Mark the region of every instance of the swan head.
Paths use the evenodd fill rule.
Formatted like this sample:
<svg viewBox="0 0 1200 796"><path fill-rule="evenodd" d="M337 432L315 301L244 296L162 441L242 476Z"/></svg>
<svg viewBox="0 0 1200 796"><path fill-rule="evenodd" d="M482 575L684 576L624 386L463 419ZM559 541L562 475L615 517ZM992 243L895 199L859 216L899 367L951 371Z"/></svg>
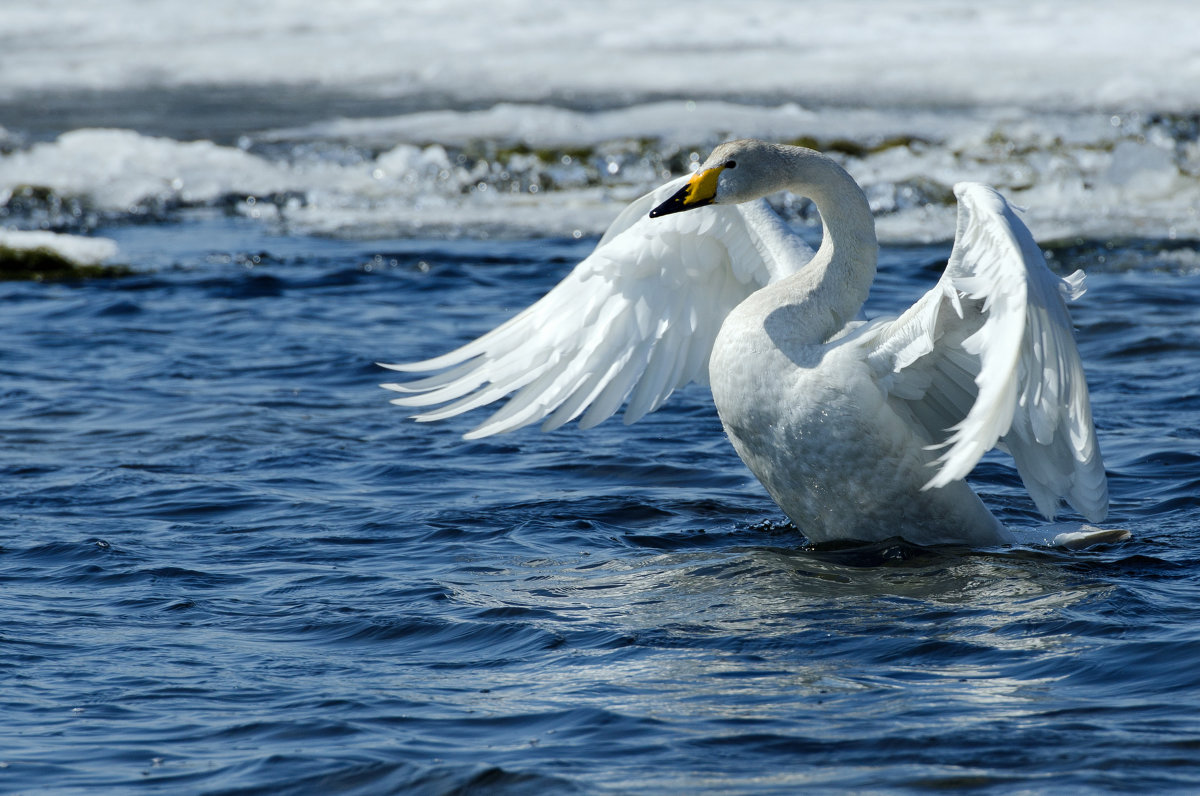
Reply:
<svg viewBox="0 0 1200 796"><path fill-rule="evenodd" d="M816 152L795 147L786 147L756 140L744 139L724 143L717 147L681 189L650 212L652 218L714 204L735 204L757 199L788 187L795 175L797 155L808 153L820 157Z"/></svg>

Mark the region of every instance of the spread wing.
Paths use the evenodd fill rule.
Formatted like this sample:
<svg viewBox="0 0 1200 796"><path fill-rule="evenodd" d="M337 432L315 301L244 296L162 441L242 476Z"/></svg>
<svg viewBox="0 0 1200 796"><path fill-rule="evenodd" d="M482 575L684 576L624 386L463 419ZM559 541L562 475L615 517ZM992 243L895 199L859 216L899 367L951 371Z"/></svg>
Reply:
<svg viewBox="0 0 1200 796"><path fill-rule="evenodd" d="M415 381L382 385L405 394L392 403L415 408L435 407L414 416L421 421L444 419L510 397L492 416L464 436L477 439L539 422L549 431L578 417L585 428L609 418L628 399L623 421L630 424L661 405L675 389L693 381L708 383L708 362L715 337L727 314L754 291L799 269L813 253L764 202L708 207L654 219L648 217L649 210L677 191L687 177L682 177L636 200L617 217L594 251L543 298L501 326L447 354L420 362L385 366L406 373L435 373Z"/></svg>
<svg viewBox="0 0 1200 796"><path fill-rule="evenodd" d="M871 349L868 359L892 406L923 430L933 446L941 450L937 471L924 488L936 488L965 477L988 449L999 446L1012 454L1022 479L1040 511L1052 520L1063 498L1094 523L1107 515L1107 483L1093 424L1087 387L1065 300L1083 294L1083 274L1079 271L1064 279L1052 274L1031 234L1002 196L986 185L965 183L954 186L959 203L957 232L951 256L940 282L899 318L875 325L862 339Z"/></svg>

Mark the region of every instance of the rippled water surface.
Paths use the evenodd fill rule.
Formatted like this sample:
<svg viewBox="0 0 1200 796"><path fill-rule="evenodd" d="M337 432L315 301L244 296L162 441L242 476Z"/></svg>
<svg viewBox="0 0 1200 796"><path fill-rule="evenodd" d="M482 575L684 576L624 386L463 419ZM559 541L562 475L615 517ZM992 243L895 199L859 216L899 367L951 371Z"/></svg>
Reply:
<svg viewBox="0 0 1200 796"><path fill-rule="evenodd" d="M1083 551L922 549L901 543L816 550L780 514L726 444L706 390L691 388L642 423L462 441L474 418L420 426L388 404L375 363L429 356L487 329L539 296L594 245L594 240L352 242L268 235L250 223L219 216L104 230L143 273L133 278L68 285L0 284L0 683L0 791L357 793L791 792L806 788L923 791L990 786L994 792L1200 789L1200 597L1200 276L1189 244L1077 245L1055 251L1059 267L1088 269L1090 292L1073 308L1114 496L1110 525L1130 528L1131 541ZM886 248L872 311L902 308L937 277L946 248ZM973 481L1005 522L1032 530L1039 522L1008 461L985 459Z"/></svg>

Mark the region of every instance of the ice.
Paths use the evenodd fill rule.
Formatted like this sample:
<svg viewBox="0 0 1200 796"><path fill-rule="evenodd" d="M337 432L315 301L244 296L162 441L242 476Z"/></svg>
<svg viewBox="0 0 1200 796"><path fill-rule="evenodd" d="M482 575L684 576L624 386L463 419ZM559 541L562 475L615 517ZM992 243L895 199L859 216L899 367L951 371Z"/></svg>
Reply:
<svg viewBox="0 0 1200 796"><path fill-rule="evenodd" d="M622 103L670 95L694 98L754 99L792 97L802 101L885 105L1008 105L1057 110L1089 108L1182 110L1191 107L1200 70L1194 32L1200 29L1200 5L1169 0L1064 0L1052 3L994 0L987 3L854 0L817 5L780 0L696 0L651 4L628 0L601 0L551 8L531 0L458 0L398 4L374 0L248 4L234 0L199 3L146 3L135 0L83 3L73 0L7 4L0 46L5 58L2 93L144 88L148 86L255 85L316 86L377 96L424 96L446 105L467 101L623 98Z"/></svg>
<svg viewBox="0 0 1200 796"><path fill-rule="evenodd" d="M544 105L498 103L483 110L415 112L393 117L330 120L301 127L265 132L264 139L281 141L319 138L354 142L376 147L389 146L398 140L463 146L481 140L516 142L536 148L591 146L627 139L654 138L685 143L720 140L733 135L780 139L802 135L818 138L856 140L867 144L903 134L935 138L990 129L989 124L1012 116L1012 110L963 111L952 114L921 109L886 112L868 108L806 108L792 102L770 105L753 105L719 101L674 100L631 105L609 110L579 111Z"/></svg>
<svg viewBox="0 0 1200 796"><path fill-rule="evenodd" d="M84 130L68 132L52 143L42 143L0 159L0 190L11 190L20 185L46 186L63 195L81 195L103 210L122 210L152 200L172 200L187 203L202 203L233 192L277 192L302 185L286 168L230 147L222 147L207 141L183 142L140 135L130 130Z"/></svg>
<svg viewBox="0 0 1200 796"><path fill-rule="evenodd" d="M1105 174L1106 180L1113 188L1120 188L1126 196L1142 200L1150 200L1173 193L1180 174L1172 153L1160 146L1132 141L1121 141L1114 149Z"/></svg>
<svg viewBox="0 0 1200 796"><path fill-rule="evenodd" d="M0 246L11 250L24 251L41 249L50 251L77 265L97 265L112 260L118 254L118 247L115 241L105 238L89 237L40 231L28 231L0 228Z"/></svg>
<svg viewBox="0 0 1200 796"><path fill-rule="evenodd" d="M199 4L48 0L6 8L0 35L0 97L11 110L0 126L0 218L7 225L79 232L148 216L217 207L290 231L335 235L597 235L628 201L690 167L720 140L744 135L817 146L837 157L865 187L885 241L945 241L954 231L951 185L964 179L992 183L1021 206L1037 237L1200 237L1200 142L1193 87L1200 82L1200 4L1069 0L1040 4L850 0L817 6L778 0L644 4L630 0L604 0L549 10L531 0L394 4L377 0L251 4L222 0ZM814 222L802 202L779 201L796 224ZM78 127L90 114L120 128ZM55 108L76 109L60 130ZM165 122L157 101L180 118Z"/></svg>
<svg viewBox="0 0 1200 796"><path fill-rule="evenodd" d="M885 115L863 110L806 110L794 105L734 108L724 103L696 103L690 108L667 102L591 114L543 107L504 105L482 111L418 113L383 119L334 122L243 137L239 146L147 136L128 130L79 130L0 156L0 200L47 194L59 205L75 207L78 218L59 218L48 226L87 229L86 218L113 219L217 205L292 231L349 236L519 234L599 234L625 203L690 167L723 137L749 135L810 143L831 152L862 183L876 213L884 241L943 241L954 234L952 184L966 179L991 183L1028 210L1026 220L1041 239L1076 236L1189 237L1200 235L1200 167L1195 146L1172 139L1158 122L1111 124L1109 116L1044 115L1015 118L1006 112L959 114L944 119L932 111ZM528 128L528 119L551 120L553 124Z"/></svg>

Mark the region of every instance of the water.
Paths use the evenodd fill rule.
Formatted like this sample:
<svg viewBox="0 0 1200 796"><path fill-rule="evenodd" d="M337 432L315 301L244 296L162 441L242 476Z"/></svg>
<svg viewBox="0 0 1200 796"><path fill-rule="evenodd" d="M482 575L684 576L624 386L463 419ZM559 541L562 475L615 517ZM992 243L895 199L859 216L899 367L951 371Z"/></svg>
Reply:
<svg viewBox="0 0 1200 796"><path fill-rule="evenodd" d="M0 791L187 792L793 792L797 789L1190 790L1200 786L1200 616L1199 380L1195 373L1200 276L1158 243L1059 249L1058 264L1088 269L1090 290L1074 311L1115 496L1110 524L1131 529L1131 541L1087 551L924 549L900 543L813 550L772 504L725 443L706 391L691 388L642 423L461 441L473 418L419 426L388 405L374 361L416 357L480 332L541 294L594 245L593 239L351 241L266 235L250 220L199 212L176 223L100 229L146 270L134 278L67 285L2 284L1 600L3 667ZM886 247L872 310L897 308L934 279L945 246ZM1025 528L1039 523L1011 467L1000 457L980 465L973 482L1004 521Z"/></svg>
<svg viewBox="0 0 1200 796"><path fill-rule="evenodd" d="M17 231L45 231L50 246L134 267L134 277L67 284L0 283L0 793L405 793L1186 792L1200 791L1200 375L1200 131L1194 94L1200 5L1159 0L1142 3L844 3L822 9L776 0L676 5L603 0L550 15L526 0L410 4L289 2L255 10L229 0L198 4L50 0L5 9L0 35L0 243ZM885 245L870 312L902 309L938 278L955 220L950 185L965 178L993 183L1017 203L1058 271L1087 270L1090 290L1073 308L1114 503L1108 525L1131 530L1130 541L1085 550L920 548L901 542L815 548L782 516L725 442L706 390L687 388L642 422L462 441L478 416L420 426L389 405L377 363L431 356L487 330L539 297L585 254L624 204L734 135L806 142L831 152L865 187ZM1034 534L1042 524L1009 461L997 453L978 466L971 481L1003 522ZM777 196L776 207L806 236L818 233L810 204Z"/></svg>

